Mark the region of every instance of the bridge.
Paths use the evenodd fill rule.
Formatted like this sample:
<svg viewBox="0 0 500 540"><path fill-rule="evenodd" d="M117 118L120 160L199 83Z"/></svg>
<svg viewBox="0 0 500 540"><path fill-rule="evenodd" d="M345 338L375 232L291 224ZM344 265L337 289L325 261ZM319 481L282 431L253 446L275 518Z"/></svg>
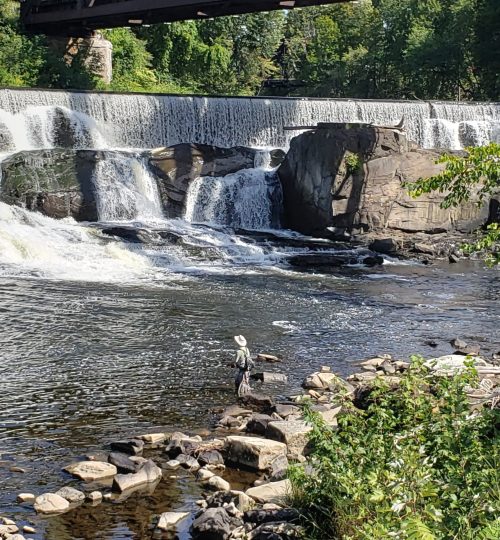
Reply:
<svg viewBox="0 0 500 540"><path fill-rule="evenodd" d="M349 0L21 0L21 18L27 30L33 33L40 33L59 36L86 37L90 35L96 30L104 28L147 25L162 22L170 22L182 20L210 18L220 16L305 7L315 5L341 3Z"/></svg>

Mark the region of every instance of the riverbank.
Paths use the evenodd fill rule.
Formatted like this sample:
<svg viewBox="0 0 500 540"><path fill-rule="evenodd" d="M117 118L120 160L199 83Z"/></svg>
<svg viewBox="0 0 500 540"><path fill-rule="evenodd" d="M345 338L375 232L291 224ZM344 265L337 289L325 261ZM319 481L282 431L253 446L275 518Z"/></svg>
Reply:
<svg viewBox="0 0 500 540"><path fill-rule="evenodd" d="M57 515L49 523L63 515L80 514L79 525L90 532L93 512L102 515L108 504L121 505L134 498L144 507L151 503L151 496L162 483L180 484L187 483L197 487L202 495L195 503L202 508L199 512L180 510L154 514L154 504L146 528L138 537L151 534L158 535L162 531L173 534L180 522L179 538L207 538L225 540L230 538L283 539L299 538L302 533L298 512L289 508L287 502L293 493L296 502L305 498L301 490L307 483L295 481L304 467L295 465L291 476L294 487L286 477L289 463L306 462L316 468L318 436L327 437L346 429L346 420L353 410L370 412L370 404L383 387L393 396L412 379L415 388L415 376L424 368L428 378L433 371L438 378L464 364L465 353L478 353L478 347L456 339L451 346L460 354L427 362L425 369L417 359L412 367L408 361L392 359L390 355L384 355L361 362L361 371L342 380L327 367L307 377L303 383L306 393L277 399L261 394L244 395L238 406L233 405L218 415L212 427L201 436L181 433L148 433L129 440L112 442L109 447L88 455L86 459L65 467L66 472L84 481L51 494L18 494L18 502L29 508L33 503L40 516ZM475 357L479 380L475 381L469 376L462 386L468 405L476 414L486 406L498 407L500 368ZM7 518L2 533L16 533L16 526L28 534L37 531L24 521L18 524ZM262 355L260 361L272 361L275 366L287 369L276 358ZM283 381L277 372L266 375L265 371L262 380ZM425 382L425 395L429 393L429 382ZM82 523L81 516L86 516L87 524ZM491 361L498 363L498 354ZM310 471L305 479L311 482Z"/></svg>

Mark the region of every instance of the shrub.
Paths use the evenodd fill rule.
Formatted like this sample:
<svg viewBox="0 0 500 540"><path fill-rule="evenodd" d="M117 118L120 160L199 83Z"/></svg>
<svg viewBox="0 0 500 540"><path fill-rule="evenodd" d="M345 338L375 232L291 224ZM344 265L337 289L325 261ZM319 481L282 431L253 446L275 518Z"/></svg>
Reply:
<svg viewBox="0 0 500 540"><path fill-rule="evenodd" d="M413 357L411 366L395 389L380 381L375 381L366 410L358 410L346 398L338 432L327 426L319 415L306 406L304 414L313 427L310 437L312 448L311 458L307 466L292 466L289 473L292 482L295 506L302 509L309 539L374 540L378 539L415 540L451 539L470 540L500 538L500 485L498 436L499 410L486 409L472 413L465 391L466 386L477 382L477 373L471 368L453 377L431 378L420 357Z"/></svg>

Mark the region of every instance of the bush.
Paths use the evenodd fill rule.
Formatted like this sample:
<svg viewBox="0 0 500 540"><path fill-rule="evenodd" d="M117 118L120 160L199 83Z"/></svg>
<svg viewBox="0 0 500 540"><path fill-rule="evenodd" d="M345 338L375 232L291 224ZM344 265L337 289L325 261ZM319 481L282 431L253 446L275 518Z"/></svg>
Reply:
<svg viewBox="0 0 500 540"><path fill-rule="evenodd" d="M487 409L472 413L465 391L466 385L477 383L477 374L472 368L451 378L430 378L421 358L413 357L411 366L395 389L380 381L375 382L367 410L358 410L346 399L337 431L327 426L318 415L306 406L306 417L313 427L310 437L313 451L308 466L295 465L290 470L295 506L302 509L309 539L376 540L396 539L421 540L446 539L471 540L500 538L500 466L498 438L499 409Z"/></svg>

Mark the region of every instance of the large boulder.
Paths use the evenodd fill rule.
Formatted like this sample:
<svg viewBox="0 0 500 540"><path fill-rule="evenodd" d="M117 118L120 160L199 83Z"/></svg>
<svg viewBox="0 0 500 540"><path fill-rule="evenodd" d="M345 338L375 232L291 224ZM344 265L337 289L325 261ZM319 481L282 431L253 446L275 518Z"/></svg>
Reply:
<svg viewBox="0 0 500 540"><path fill-rule="evenodd" d="M288 153L278 172L283 187L285 218L285 226L307 234L325 234L328 228L352 230L422 232L433 232L453 230L469 230L483 223L488 215L487 205L481 209L472 202L453 209L442 209L440 205L445 194L433 193L414 199L409 196L403 184L437 174L445 166L436 163L439 153L421 149L408 142L405 135L399 129L370 126L351 127L341 124L306 132L293 139Z"/></svg>
<svg viewBox="0 0 500 540"><path fill-rule="evenodd" d="M190 183L195 179L201 176L224 176L244 169L253 168L256 164L257 150L243 147L225 148L193 143L194 144L180 144L165 148L156 149L152 151L149 163L155 175L160 179L159 188L164 210L168 217L179 217L183 215L185 199ZM282 160L284 155L281 150L273 150L271 154L271 164L277 166Z"/></svg>
<svg viewBox="0 0 500 540"><path fill-rule="evenodd" d="M85 150L54 149L46 150L21 151L8 157L1 162L0 169L2 180L0 187L0 200L9 204L15 204L37 211L54 218L72 217L79 221L97 221L98 217L94 186L92 179L97 163L105 157L105 153Z"/></svg>
<svg viewBox="0 0 500 540"><path fill-rule="evenodd" d="M229 436L226 440L227 461L231 463L255 470L263 471L269 469L274 459L282 455L286 456L287 452L287 447L284 443L260 438L237 436Z"/></svg>

